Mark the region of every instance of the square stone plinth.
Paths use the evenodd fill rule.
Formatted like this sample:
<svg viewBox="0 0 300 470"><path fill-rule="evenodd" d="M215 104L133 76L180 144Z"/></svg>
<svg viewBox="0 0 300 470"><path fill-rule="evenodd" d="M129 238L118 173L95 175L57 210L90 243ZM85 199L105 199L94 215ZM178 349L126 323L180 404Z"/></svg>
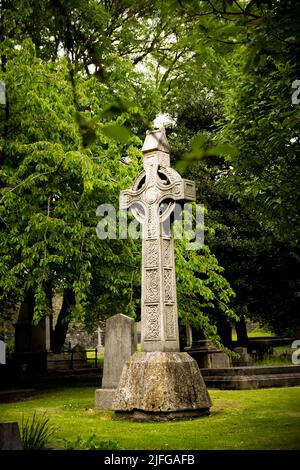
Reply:
<svg viewBox="0 0 300 470"><path fill-rule="evenodd" d="M97 389L95 392L95 405L96 409L112 409L112 403L114 399L116 391L116 387L115 389Z"/></svg>

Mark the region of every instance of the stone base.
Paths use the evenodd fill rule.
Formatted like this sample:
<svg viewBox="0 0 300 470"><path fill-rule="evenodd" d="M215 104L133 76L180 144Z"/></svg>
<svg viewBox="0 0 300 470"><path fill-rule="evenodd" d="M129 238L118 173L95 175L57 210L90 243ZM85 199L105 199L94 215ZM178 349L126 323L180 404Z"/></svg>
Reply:
<svg viewBox="0 0 300 470"><path fill-rule="evenodd" d="M95 392L95 405L96 409L112 409L112 403L115 397L116 389L97 389Z"/></svg>
<svg viewBox="0 0 300 470"><path fill-rule="evenodd" d="M116 418L129 420L137 422L145 422L166 421L182 419L193 419L198 418L201 416L206 416L210 415L209 408L201 410L187 410L175 412L163 412L159 413L142 411L137 411L127 412L115 411Z"/></svg>
<svg viewBox="0 0 300 470"><path fill-rule="evenodd" d="M145 420L154 421L170 419L198 417L209 413L211 402L203 379L197 364L187 353L171 352L143 352L130 357L125 363L112 407L120 417L138 421Z"/></svg>

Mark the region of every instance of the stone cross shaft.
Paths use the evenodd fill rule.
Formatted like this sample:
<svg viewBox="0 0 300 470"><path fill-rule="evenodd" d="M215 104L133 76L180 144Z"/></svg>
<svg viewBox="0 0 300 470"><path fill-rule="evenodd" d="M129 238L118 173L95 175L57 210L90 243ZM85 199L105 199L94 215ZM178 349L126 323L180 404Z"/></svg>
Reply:
<svg viewBox="0 0 300 470"><path fill-rule="evenodd" d="M126 209L130 208L134 216L142 225L142 282L141 333L142 351L146 352L157 351L179 351L179 341L174 253L173 240L171 231L166 229L166 225L175 207L176 202L192 201L196 199L195 183L184 179L174 170L170 166L169 146L164 129L148 131L142 150L143 154L144 168L134 183L132 189L121 191L120 200L120 209Z"/></svg>

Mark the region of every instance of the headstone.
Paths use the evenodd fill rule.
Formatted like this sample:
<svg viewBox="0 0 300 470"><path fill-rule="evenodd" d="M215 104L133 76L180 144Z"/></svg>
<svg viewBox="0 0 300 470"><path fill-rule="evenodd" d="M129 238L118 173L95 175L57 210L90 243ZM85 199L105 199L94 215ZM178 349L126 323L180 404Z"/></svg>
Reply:
<svg viewBox="0 0 300 470"><path fill-rule="evenodd" d="M104 348L102 342L102 331L100 325L97 329L97 337L98 341L97 346L97 351L101 353L105 352L104 351Z"/></svg>
<svg viewBox="0 0 300 470"><path fill-rule="evenodd" d="M18 320L18 322L14 324L15 330L15 352L19 353L26 352L39 351L43 351L50 350L50 330L49 317L45 317L47 318L42 318L38 325L32 325L32 319L24 319Z"/></svg>
<svg viewBox="0 0 300 470"><path fill-rule="evenodd" d="M3 337L3 340L0 336L0 364L5 365L6 363L6 347L5 342Z"/></svg>
<svg viewBox="0 0 300 470"><path fill-rule="evenodd" d="M247 348L240 347L236 347L235 349L234 347L234 352L238 353L240 357L238 358L233 358L232 360L232 364L234 367L238 367L251 366L252 364L251 355L247 352Z"/></svg>
<svg viewBox="0 0 300 470"><path fill-rule="evenodd" d="M74 369L86 366L87 364L87 358L85 349L80 345L78 344L74 346L72 350L72 359L73 363L72 365Z"/></svg>
<svg viewBox="0 0 300 470"><path fill-rule="evenodd" d="M31 338L30 345L30 351L50 351L50 317L45 317L40 320L37 326L31 325L31 330L30 334Z"/></svg>
<svg viewBox="0 0 300 470"><path fill-rule="evenodd" d="M52 323L52 316L47 316L42 318L37 325L33 325L33 310L31 307L30 301L23 301L20 306L18 320L14 325L15 331L14 361L18 366L20 370L26 370L27 374L43 373L47 368L47 352L50 352L51 347L50 343Z"/></svg>
<svg viewBox="0 0 300 470"><path fill-rule="evenodd" d="M19 321L14 325L15 329L15 347L14 358L15 362L19 364L19 367L24 368L28 374L44 373L47 367L47 354L50 348L49 317L45 318L42 318L38 325L32 325L31 319L30 321L23 320Z"/></svg>
<svg viewBox="0 0 300 470"><path fill-rule="evenodd" d="M6 87L4 82L2 81L0 81L0 105L2 106L6 106Z"/></svg>
<svg viewBox="0 0 300 470"><path fill-rule="evenodd" d="M135 352L137 344L135 331L134 320L126 315L118 314L111 317L106 321L104 362L102 384L102 388L97 390L95 396L96 408L103 409L110 409L118 385L125 361Z"/></svg>
<svg viewBox="0 0 300 470"><path fill-rule="evenodd" d="M51 339L52 321L52 316L46 316L45 319L45 347L46 351L51 351Z"/></svg>
<svg viewBox="0 0 300 470"><path fill-rule="evenodd" d="M190 325L188 323L186 326L186 333L187 343L187 347L191 347L193 342L192 329Z"/></svg>
<svg viewBox="0 0 300 470"><path fill-rule="evenodd" d="M17 422L4 422L0 423L0 450L22 450L21 440L20 435L18 424Z"/></svg>
<svg viewBox="0 0 300 470"><path fill-rule="evenodd" d="M169 147L164 129L148 132L142 149L144 157L144 170L135 181L132 189L121 192L120 205L121 210L131 208L132 213L142 225L142 284L141 319L141 343L142 353L131 356L125 363L113 404L113 409L121 416L136 420L160 420L196 416L208 413L211 403L205 384L195 361L186 353L179 353L179 337L174 253L172 232L168 228L168 222L177 202L194 201L196 197L194 182L182 178L170 165Z"/></svg>

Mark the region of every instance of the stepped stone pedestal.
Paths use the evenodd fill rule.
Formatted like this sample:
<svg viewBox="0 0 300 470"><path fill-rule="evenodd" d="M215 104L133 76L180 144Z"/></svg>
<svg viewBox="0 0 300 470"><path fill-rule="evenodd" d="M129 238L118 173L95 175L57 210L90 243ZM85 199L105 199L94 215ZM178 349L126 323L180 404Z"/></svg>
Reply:
<svg viewBox="0 0 300 470"><path fill-rule="evenodd" d="M285 365L283 366L266 366L244 367L234 367L223 369L202 369L201 372L206 385L212 388L216 388L230 390L242 390L277 387L283 387L300 386L300 365Z"/></svg>
<svg viewBox="0 0 300 470"><path fill-rule="evenodd" d="M209 414L211 402L203 379L196 363L187 353L173 352L146 352L133 355L125 363L113 404L113 408L119 417L140 421L157 421L184 418L192 418Z"/></svg>

